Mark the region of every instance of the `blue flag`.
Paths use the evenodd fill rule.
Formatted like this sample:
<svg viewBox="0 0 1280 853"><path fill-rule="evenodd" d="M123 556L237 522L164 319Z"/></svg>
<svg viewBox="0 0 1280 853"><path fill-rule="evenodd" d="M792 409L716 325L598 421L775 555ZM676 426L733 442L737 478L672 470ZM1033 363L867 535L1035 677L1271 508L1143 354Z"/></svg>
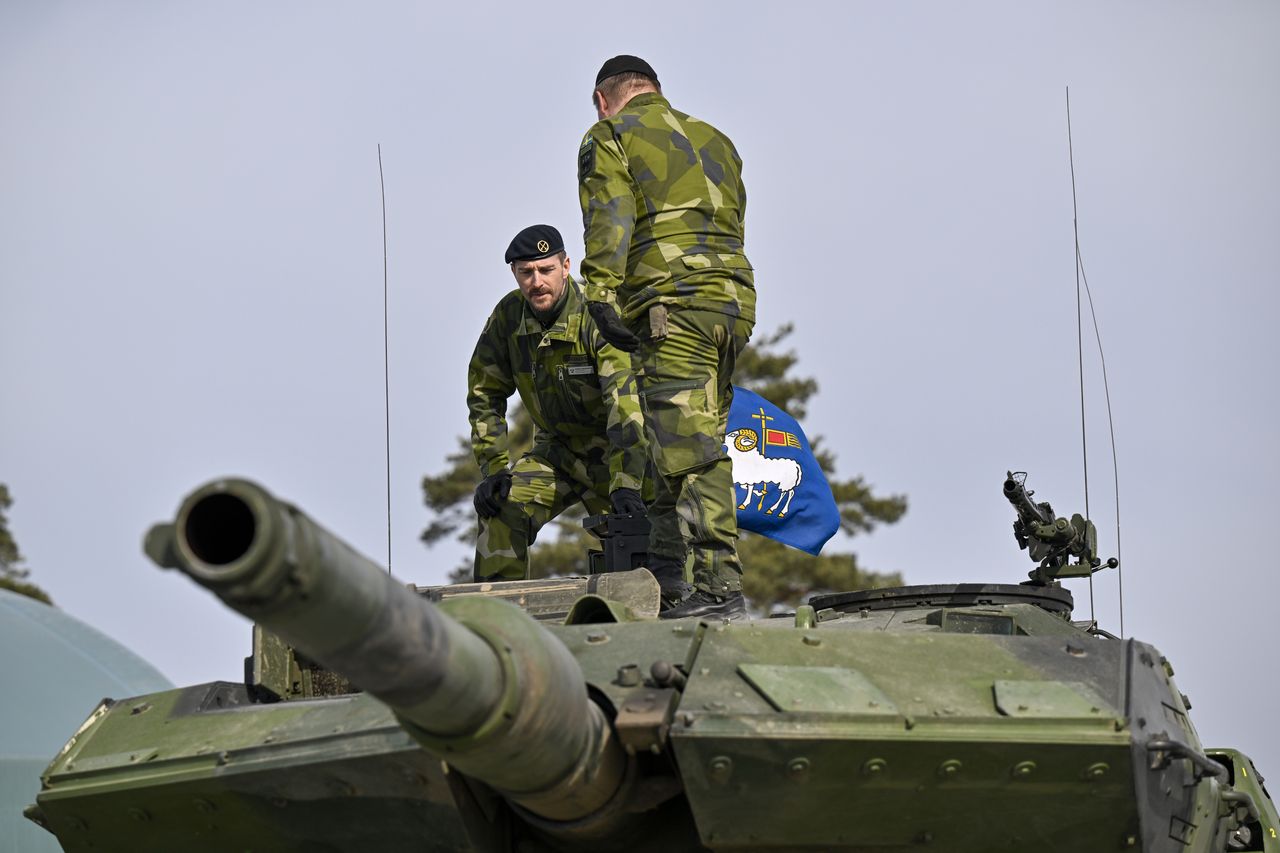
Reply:
<svg viewBox="0 0 1280 853"><path fill-rule="evenodd" d="M732 463L738 526L815 555L840 527L840 514L829 485L797 421L779 408L754 392L736 386L727 423L725 446Z"/></svg>

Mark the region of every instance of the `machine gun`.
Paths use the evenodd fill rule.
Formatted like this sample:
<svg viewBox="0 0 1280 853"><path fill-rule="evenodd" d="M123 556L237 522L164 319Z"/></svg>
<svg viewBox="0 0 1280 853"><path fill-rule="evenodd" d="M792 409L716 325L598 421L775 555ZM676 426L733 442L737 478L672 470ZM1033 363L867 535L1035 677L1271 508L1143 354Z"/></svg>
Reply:
<svg viewBox="0 0 1280 853"><path fill-rule="evenodd" d="M1033 584L1044 585L1064 577L1086 577L1103 568L1115 568L1119 562L1113 557L1104 562L1097 556L1097 532L1093 522L1076 513L1069 519L1056 516L1049 502L1032 502L1033 491L1025 489L1026 472L1008 472L1003 487L1004 496L1013 506L1018 516L1013 525L1014 536L1020 548L1028 551L1030 558L1039 564L1029 575ZM1077 558L1075 563L1069 561L1072 556Z"/></svg>

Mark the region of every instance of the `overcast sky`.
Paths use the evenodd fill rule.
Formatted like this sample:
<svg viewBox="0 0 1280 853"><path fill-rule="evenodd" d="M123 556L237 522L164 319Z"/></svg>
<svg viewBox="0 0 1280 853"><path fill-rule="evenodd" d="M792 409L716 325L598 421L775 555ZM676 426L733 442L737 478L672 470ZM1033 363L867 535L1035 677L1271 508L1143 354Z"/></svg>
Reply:
<svg viewBox="0 0 1280 853"><path fill-rule="evenodd" d="M224 474L251 476L382 563L388 550L383 407L383 264L377 145L382 143L389 247L392 561L396 575L421 584L440 582L465 549L422 546L421 476L438 470L466 428L465 365L489 309L513 285L501 254L517 229L544 220L561 228L576 265L582 247L575 175L577 142L593 120L589 89L602 60L624 51L649 59L674 105L727 131L745 160L748 254L757 268L760 332L794 321L801 370L821 383L805 427L837 450L841 476L862 474L881 491L906 493L911 507L903 521L852 544L871 568L901 571L910 582L1021 581L1032 564L1015 546L1000 486L1007 468L1031 471L1029 485L1061 513L1084 510L1071 200L1064 90L1070 86L1081 241L1110 374L1120 478L1126 632L1154 644L1171 659L1205 741L1251 751L1264 774L1279 775L1275 546L1280 278L1280 3L1257 2L763 3L532 4L324 3L7 2L0 7L0 477L17 499L9 518L34 575L62 608L135 649L178 683L240 678L249 625L182 578L153 568L141 554L141 535L202 481ZM1090 501L1105 557L1116 553L1111 454L1096 344L1084 330ZM1119 632L1117 572L1095 579L1095 610L1104 627ZM1089 584L1075 581L1078 619L1089 617Z"/></svg>

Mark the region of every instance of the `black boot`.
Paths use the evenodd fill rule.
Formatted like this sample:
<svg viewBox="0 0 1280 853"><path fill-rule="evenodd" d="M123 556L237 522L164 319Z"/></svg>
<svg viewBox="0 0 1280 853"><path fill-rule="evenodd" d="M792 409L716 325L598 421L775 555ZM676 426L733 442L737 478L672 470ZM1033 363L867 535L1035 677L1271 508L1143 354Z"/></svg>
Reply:
<svg viewBox="0 0 1280 853"><path fill-rule="evenodd" d="M684 580L684 568L682 564L660 558L651 559L651 565L646 567L658 582L661 590L660 611L665 610L685 600L693 590L693 586Z"/></svg>
<svg viewBox="0 0 1280 853"><path fill-rule="evenodd" d="M695 617L711 617L729 620L744 617L746 613L744 597L740 591L727 592L722 596L700 590L696 590L679 604L661 611L659 617L665 619L673 619Z"/></svg>

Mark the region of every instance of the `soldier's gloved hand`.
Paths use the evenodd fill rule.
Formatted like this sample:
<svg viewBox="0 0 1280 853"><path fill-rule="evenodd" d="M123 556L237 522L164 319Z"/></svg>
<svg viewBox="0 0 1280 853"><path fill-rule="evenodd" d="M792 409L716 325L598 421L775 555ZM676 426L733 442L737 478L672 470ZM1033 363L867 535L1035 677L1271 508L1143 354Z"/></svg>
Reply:
<svg viewBox="0 0 1280 853"><path fill-rule="evenodd" d="M634 352L640 347L640 339L623 324L613 306L603 302L587 302L587 309L605 340L615 347L626 352Z"/></svg>
<svg viewBox="0 0 1280 853"><path fill-rule="evenodd" d="M506 501L511 489L512 476L509 471L502 471L485 478L476 488L473 501L476 512L480 517L488 519L495 516L500 512L502 503Z"/></svg>
<svg viewBox="0 0 1280 853"><path fill-rule="evenodd" d="M634 514L642 515L646 513L646 507L639 493L635 490L627 488L620 488L610 492L610 500L615 514Z"/></svg>

